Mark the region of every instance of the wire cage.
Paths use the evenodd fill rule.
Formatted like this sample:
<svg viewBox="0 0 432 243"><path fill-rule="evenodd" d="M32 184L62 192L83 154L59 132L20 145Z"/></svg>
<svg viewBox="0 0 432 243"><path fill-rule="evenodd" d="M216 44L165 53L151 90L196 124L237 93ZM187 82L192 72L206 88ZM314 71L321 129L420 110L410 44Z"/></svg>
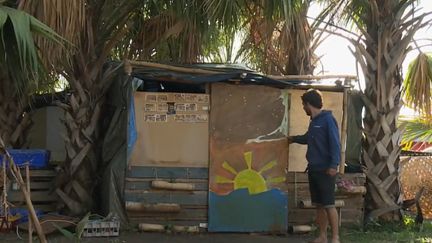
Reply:
<svg viewBox="0 0 432 243"><path fill-rule="evenodd" d="M417 156L407 158L401 163L400 168L400 179L402 190L404 200L411 199L415 198L417 192L424 186L424 190L422 196L420 199L420 205L425 219L432 219L432 156ZM416 210L414 206L412 210Z"/></svg>

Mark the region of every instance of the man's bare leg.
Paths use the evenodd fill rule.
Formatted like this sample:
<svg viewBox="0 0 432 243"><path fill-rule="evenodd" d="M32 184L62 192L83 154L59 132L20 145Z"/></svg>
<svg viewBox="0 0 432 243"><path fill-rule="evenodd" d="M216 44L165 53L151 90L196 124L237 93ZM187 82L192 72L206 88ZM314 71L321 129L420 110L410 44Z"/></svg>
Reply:
<svg viewBox="0 0 432 243"><path fill-rule="evenodd" d="M326 208L325 210L328 218L328 222L330 223L332 234L332 239L331 243L339 243L339 228L338 219L338 215L337 211L335 207L330 207L332 208Z"/></svg>
<svg viewBox="0 0 432 243"><path fill-rule="evenodd" d="M319 230L319 237L310 242L312 243L327 243L327 232L328 222L328 218L327 214L326 209L322 208L323 207L318 207L317 210L317 214L316 223L318 224Z"/></svg>

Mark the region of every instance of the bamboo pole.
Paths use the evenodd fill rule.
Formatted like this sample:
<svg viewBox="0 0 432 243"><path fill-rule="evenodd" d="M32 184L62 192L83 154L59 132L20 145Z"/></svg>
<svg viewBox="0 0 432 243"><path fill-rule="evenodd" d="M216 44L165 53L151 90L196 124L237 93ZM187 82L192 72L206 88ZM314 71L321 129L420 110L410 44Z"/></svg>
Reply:
<svg viewBox="0 0 432 243"><path fill-rule="evenodd" d="M316 208L316 206L312 204L311 200L301 200L299 204L299 207L302 208ZM345 205L344 201L342 200L335 200L335 207L344 207Z"/></svg>
<svg viewBox="0 0 432 243"><path fill-rule="evenodd" d="M348 75L341 74L337 75L286 75L282 76L268 75L267 77L277 80L313 80L332 79L349 79L353 80L357 79L357 76L353 75Z"/></svg>
<svg viewBox="0 0 432 243"><path fill-rule="evenodd" d="M127 211L143 212L158 212L171 213L175 213L180 212L181 208L179 204L167 203L148 204L146 203L136 202L126 201L125 206L125 207Z"/></svg>
<svg viewBox="0 0 432 243"><path fill-rule="evenodd" d="M153 188L163 189L176 190L184 190L191 191L195 189L195 188L194 184L188 183L172 183L165 181L157 180L153 180L151 184Z"/></svg>
<svg viewBox="0 0 432 243"><path fill-rule="evenodd" d="M339 173L344 175L345 171L345 164L346 150L347 130L347 122L348 102L348 93L347 88L344 88L343 97L343 114L342 118L341 135L341 152L339 168Z"/></svg>
<svg viewBox="0 0 432 243"><path fill-rule="evenodd" d="M205 74L218 74L222 72L219 72L207 70L196 68L192 68L180 67L169 65L157 63L148 62L142 61L138 61L128 60L129 63L133 66L151 67L164 69L172 71L188 73Z"/></svg>
<svg viewBox="0 0 432 243"><path fill-rule="evenodd" d="M30 192L31 192L30 187L30 178L29 165L27 162L25 169L26 173L26 177L27 191ZM32 240L33 228L31 220L28 220L28 229L29 239L29 243L32 243Z"/></svg>
<svg viewBox="0 0 432 243"><path fill-rule="evenodd" d="M182 233L180 232L187 233L199 233L199 227L197 226L186 226L174 225L173 227L173 231L175 232Z"/></svg>
<svg viewBox="0 0 432 243"><path fill-rule="evenodd" d="M0 148L5 155L6 155L7 159L3 160L3 163L10 162L10 169L12 174L15 178L17 181L24 196L31 220L32 220L36 231L38 235L39 239L41 243L47 243L47 241L42 229L41 225L36 215L31 199L30 193L27 189L19 169L14 162L13 159L6 149L3 139L0 136Z"/></svg>
<svg viewBox="0 0 432 243"><path fill-rule="evenodd" d="M156 224L140 223L138 226L139 230L146 232L163 232L165 231L165 227L164 225Z"/></svg>
<svg viewBox="0 0 432 243"><path fill-rule="evenodd" d="M294 225L290 227L290 233L298 234L302 234L312 232L310 231L314 230L314 227L309 225Z"/></svg>
<svg viewBox="0 0 432 243"><path fill-rule="evenodd" d="M42 243L47 243L47 241L42 229L40 222L36 215L33 204L32 205L30 193L27 189L20 172L18 168L13 161L11 164L11 168L12 172L16 178L19 185L24 196L31 220L33 221L34 226L39 238ZM9 159L12 160L12 158Z"/></svg>

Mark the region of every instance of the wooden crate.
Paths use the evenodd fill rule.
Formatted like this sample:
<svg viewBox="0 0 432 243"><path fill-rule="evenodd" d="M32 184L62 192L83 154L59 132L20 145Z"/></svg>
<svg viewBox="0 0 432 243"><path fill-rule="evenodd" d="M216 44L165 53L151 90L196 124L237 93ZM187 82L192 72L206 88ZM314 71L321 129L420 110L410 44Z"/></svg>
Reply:
<svg viewBox="0 0 432 243"><path fill-rule="evenodd" d="M176 203L180 205L181 209L179 213L128 212L129 219L132 224L145 223L153 223L167 225L197 225L200 223L207 223L208 219L208 173L207 168L175 168L153 167L131 167L126 178L125 193L125 201L142 202L151 204L162 203ZM310 224L314 222L315 216L315 210L311 209L303 209L298 206L300 200L310 199L307 174L296 172L288 172L287 177L288 211L288 221L289 225L303 224ZM362 194L354 194L336 193L336 199L340 199L345 201L345 206L340 209L342 217L342 224L360 224L363 220L363 209L364 199ZM195 190L191 191L179 191L155 189L151 187L151 182L156 179L170 182L191 183L195 184ZM364 174L346 174L342 176L343 179L352 181L354 185L364 185L366 179Z"/></svg>
<svg viewBox="0 0 432 243"><path fill-rule="evenodd" d="M289 225L307 224L311 224L314 222L316 213L314 209L304 209L299 207L299 201L310 199L308 180L307 174L300 172L288 172L287 176L288 198L288 221ZM338 191L336 194L336 200L344 200L346 206L340 208L341 218L341 224L361 224L363 220L364 202L364 195L360 194L349 194ZM356 186L363 186L366 181L366 176L362 173L354 173L348 174L341 175L341 179L351 181Z"/></svg>
<svg viewBox="0 0 432 243"><path fill-rule="evenodd" d="M35 209L37 210L41 210L44 212L51 212L56 211L56 206L58 199L58 197L53 189L54 189L54 179L56 175L55 170L46 169L42 170L30 170L30 185L31 199ZM26 205L24 197L17 182L13 181L10 185L8 189L8 194L7 198L14 206L19 207L26 207ZM25 175L25 170L20 170L24 180L26 180Z"/></svg>
<svg viewBox="0 0 432 243"><path fill-rule="evenodd" d="M145 223L150 223L166 225L183 225L196 226L202 223L207 223L208 219L208 168L164 167L155 167L133 166L128 171L125 186L125 201L146 203L151 205L161 203L166 203L179 204L181 211L168 213L160 212L145 212L127 211L127 213L130 223L134 224ZM153 188L151 184L154 180L170 182L171 183L190 183L194 185L194 190L187 191L177 190L157 189Z"/></svg>

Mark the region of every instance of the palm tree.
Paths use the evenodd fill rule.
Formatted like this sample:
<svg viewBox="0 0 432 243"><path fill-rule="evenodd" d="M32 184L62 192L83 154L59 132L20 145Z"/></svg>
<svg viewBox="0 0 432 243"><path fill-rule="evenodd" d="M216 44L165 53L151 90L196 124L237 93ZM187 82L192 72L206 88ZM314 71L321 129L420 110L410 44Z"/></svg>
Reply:
<svg viewBox="0 0 432 243"><path fill-rule="evenodd" d="M420 52L418 56L410 63L406 77L403 82L403 98L407 105L419 113L419 117L409 118L411 117L403 117L400 119L401 125L404 129L402 142L406 143L414 141L424 143L432 143L432 94L431 96L432 88L432 55L423 52Z"/></svg>
<svg viewBox="0 0 432 243"><path fill-rule="evenodd" d="M42 50L49 52L51 62L46 65L55 66L57 71L66 78L70 86L71 94L68 101L59 105L66 113L64 122L68 133L64 138L66 145L66 159L62 173L58 176L62 182L56 190L61 199L65 210L74 215L82 215L94 208L94 191L97 185L100 154L97 146L101 135L99 123L106 93L114 79L115 71L122 65L106 63L111 59L140 58L152 61L161 60L185 63L196 62L201 56L201 51L203 40L207 40L205 34L209 24L206 20L199 1L130 1L126 3L119 0L94 1L88 0L66 1L36 1L29 0L20 2L23 8L51 27L67 40L74 44L72 51L54 47L43 40L38 40Z"/></svg>
<svg viewBox="0 0 432 243"><path fill-rule="evenodd" d="M226 1L227 7L221 7L215 0L199 1L194 0L132 1L109 0L101 1L82 0L70 1L49 1L21 0L20 3L24 9L45 23L74 45L71 53L60 48L56 48L42 40L38 42L42 50L49 50L51 62L45 65L54 66L69 82L71 95L67 103L59 104L66 112L65 124L67 129L66 144L67 156L62 177L63 184L56 191L65 206L71 214L83 214L93 208L94 204L95 175L97 175L99 153L96 145L100 135L98 123L107 90L113 80L113 75L118 65L105 65L109 59L137 58L152 61L187 63L200 62L204 60L204 55L215 48L221 34L227 33L227 37L232 36L232 31L241 23L241 19L251 15L254 7L260 8L259 14L275 17L272 26L280 33L288 31L296 43L295 48L289 48L283 45L292 44L285 36L280 38L285 40L272 49L260 44L263 49L260 54L269 57L276 63L272 56L285 49L306 51L306 54L283 54L276 57L283 60L288 56L298 56L302 60L292 61L285 66L293 66L292 63L298 63L299 67L289 71L284 67L275 73L310 72L309 59L311 55L307 54L309 44L299 47L303 40L294 38L301 31L305 31L310 36L308 28L300 29L305 27L305 8L299 7L303 21L295 26L283 22L288 19L292 21L297 17L291 14L294 6L285 1L278 1L273 6L266 1L233 1L231 12L227 11L232 1ZM260 38L270 40L269 44L275 45L274 36L268 35ZM261 4L268 4L275 13L269 15L267 7ZM213 6L218 6L219 15L213 13ZM250 32L260 28L249 24ZM308 1L298 1L306 6ZM245 11L241 6L248 7ZM253 23L252 18L248 23ZM260 18L256 15L255 20ZM225 32L220 29L231 31Z"/></svg>
<svg viewBox="0 0 432 243"><path fill-rule="evenodd" d="M350 39L355 48L352 52L363 70L366 85L363 98L366 109L363 121L363 129L365 137L363 144L363 160L367 168L367 180L366 213L367 219L373 219L380 216L384 219L400 218L398 212L400 200L400 188L398 174L401 132L396 123L397 118L401 105L401 89L402 81L401 66L406 54L411 49L409 45L412 40L414 33L425 25L423 21L424 15L416 16L411 16L415 11L416 0L354 0L343 2L342 14L348 22L353 22L362 36L357 39ZM336 9L335 4L330 7Z"/></svg>
<svg viewBox="0 0 432 243"><path fill-rule="evenodd" d="M0 124L0 135L5 142L6 147L18 148L22 148L26 141L26 132L31 125L31 120L29 116L25 111L29 104L29 96L33 94L39 88L45 85L47 74L41 61L42 55L38 51L34 38L37 36L46 40L53 45L58 45L61 39L58 35L45 25L33 17L22 11L15 9L14 3L4 2L0 2L0 51L0 76Z"/></svg>
<svg viewBox="0 0 432 243"><path fill-rule="evenodd" d="M227 63L241 61L247 63L253 68L268 74L312 74L316 59L312 54L318 43L318 39L313 41L314 26L310 27L306 15L310 1L303 0L293 1L247 1L243 0L229 1L207 0L203 1L189 0L183 1L165 1L149 2L139 14L134 14L134 26L128 38L124 38L115 52L117 56L126 56L131 59L139 59L148 61L186 63L203 62L207 60ZM234 53L233 48L235 40L241 39L241 46L238 53ZM223 46L223 54L220 53Z"/></svg>
<svg viewBox="0 0 432 243"><path fill-rule="evenodd" d="M100 136L98 123L100 119L106 92L114 78L115 71L120 68L121 64L111 65L107 64L113 48L126 34L131 26L129 21L135 9L139 8L141 1L128 1L126 5L124 1L117 0L97 1L86 0L66 1L28 1L19 1L25 11L29 12L52 28L58 33L72 43L75 47L68 50L61 48L56 48L42 39L38 42L43 52L50 53L51 64L59 73L65 77L69 84L71 94L68 101L58 105L65 110L65 118L64 122L67 132L65 137L66 151L66 160L64 164L64 172L59 175L61 183L56 191L62 201L65 211L73 215L82 215L94 208L94 190L97 184L98 177L99 159L98 144Z"/></svg>
<svg viewBox="0 0 432 243"><path fill-rule="evenodd" d="M211 46L215 47L215 40L220 32L210 22L209 15L204 11L201 1L191 0L175 1L163 0L161 1L149 1L140 8L135 10L130 22L131 28L126 37L121 40L115 47L113 51L113 56L117 58L137 59L141 60L157 62L186 63L204 62L203 54L205 47Z"/></svg>
<svg viewBox="0 0 432 243"><path fill-rule="evenodd" d="M319 42L319 38L312 40L316 25L310 26L307 17L307 13L311 0L283 1L264 1L260 0L252 1L246 1L242 0L221 2L216 0L205 0L204 7L209 14L212 20L223 28L226 36L230 38L231 42L226 42L227 50L232 50L234 36L238 36L242 38L241 44L238 55L234 60L240 60L248 64L253 68L264 73L276 75L299 74L312 74L317 60L314 56L313 53Z"/></svg>

